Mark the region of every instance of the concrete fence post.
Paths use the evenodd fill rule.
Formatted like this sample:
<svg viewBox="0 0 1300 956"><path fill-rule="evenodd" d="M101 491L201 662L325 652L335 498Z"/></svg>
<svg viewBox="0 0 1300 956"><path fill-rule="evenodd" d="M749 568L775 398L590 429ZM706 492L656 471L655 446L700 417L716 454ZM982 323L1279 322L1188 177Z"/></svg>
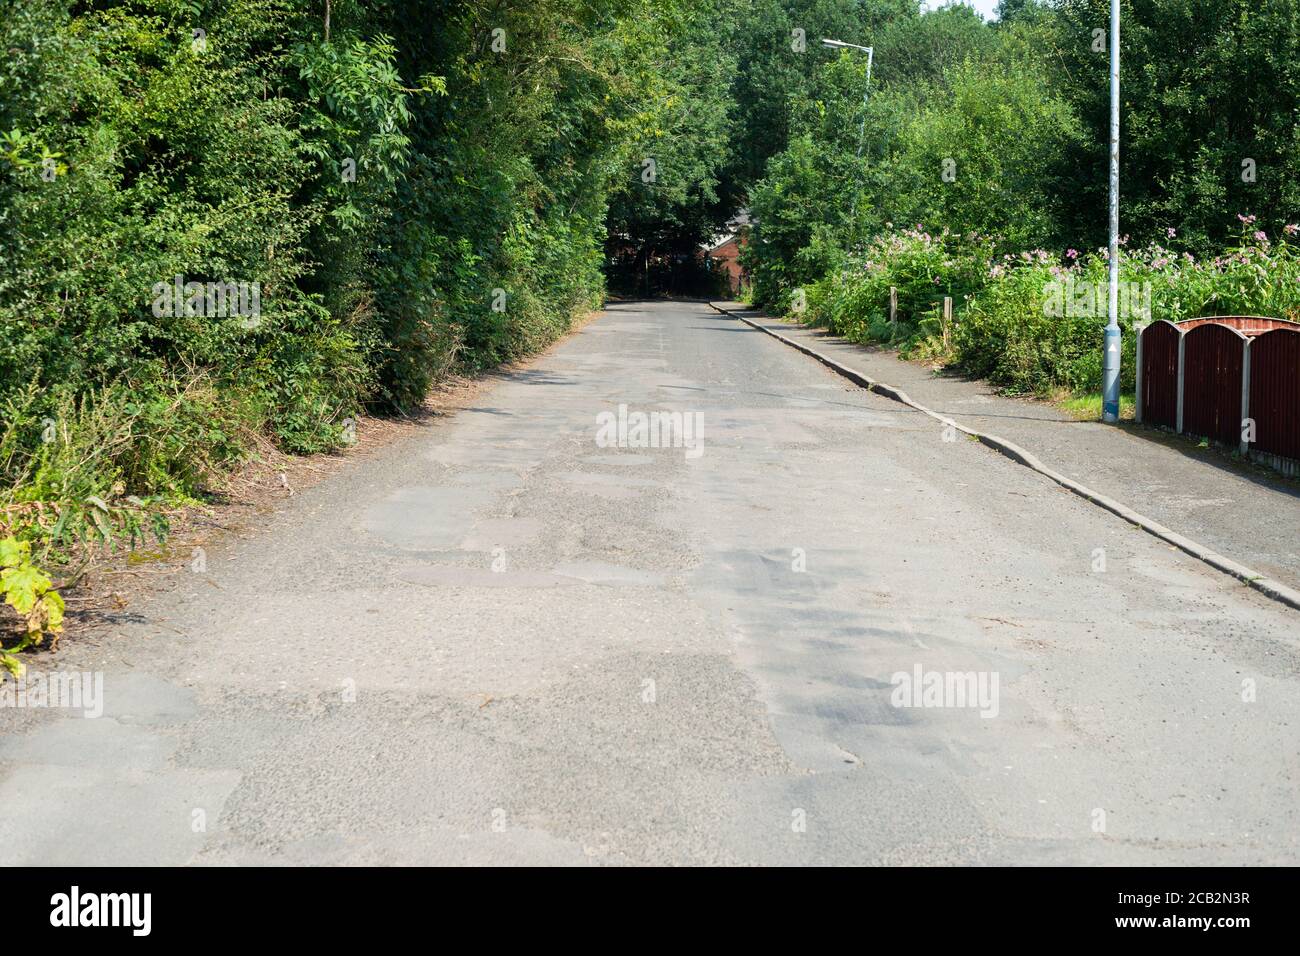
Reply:
<svg viewBox="0 0 1300 956"><path fill-rule="evenodd" d="M946 354L950 347L951 335L952 317L953 313L952 306L952 297L945 296L943 300L943 316L942 325L943 347Z"/></svg>
<svg viewBox="0 0 1300 956"><path fill-rule="evenodd" d="M898 299L896 287L891 286L889 292L889 321L891 325L895 325L897 321L897 309Z"/></svg>
<svg viewBox="0 0 1300 956"><path fill-rule="evenodd" d="M1249 442L1246 438L1247 430L1247 420L1251 414L1249 402L1250 392L1251 358L1251 350L1252 338L1247 338L1242 345L1243 353L1241 399L1240 404L1241 414L1239 451L1244 457L1249 457Z"/></svg>
<svg viewBox="0 0 1300 956"><path fill-rule="evenodd" d="M1176 428L1176 433L1183 433L1184 424L1185 374L1185 339L1186 333L1179 328L1177 381Z"/></svg>
<svg viewBox="0 0 1300 956"><path fill-rule="evenodd" d="M1146 326L1136 327L1135 356L1135 421L1140 424L1143 419L1143 340Z"/></svg>

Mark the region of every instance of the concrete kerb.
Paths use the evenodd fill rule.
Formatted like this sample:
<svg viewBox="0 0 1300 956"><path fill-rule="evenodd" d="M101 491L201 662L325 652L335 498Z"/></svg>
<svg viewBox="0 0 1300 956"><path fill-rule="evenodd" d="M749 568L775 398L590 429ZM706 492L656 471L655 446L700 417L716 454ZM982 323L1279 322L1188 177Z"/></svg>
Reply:
<svg viewBox="0 0 1300 956"><path fill-rule="evenodd" d="M734 311L710 302L709 306L719 313L736 319L815 359L857 385L913 408L938 421L976 439L1010 459L1043 475L1082 498L1108 511L1222 572L1232 576L1270 598L1300 611L1300 591L1267 577L1167 528L1121 503L1099 493L1048 467L1033 455L1013 442L962 424L913 400L901 389L875 380L807 346L747 318Z"/></svg>

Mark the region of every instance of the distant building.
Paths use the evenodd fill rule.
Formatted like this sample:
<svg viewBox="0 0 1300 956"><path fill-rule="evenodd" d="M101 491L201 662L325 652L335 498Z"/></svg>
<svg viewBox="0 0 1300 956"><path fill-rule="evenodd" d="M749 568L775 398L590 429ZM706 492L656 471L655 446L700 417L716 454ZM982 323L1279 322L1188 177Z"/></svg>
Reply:
<svg viewBox="0 0 1300 956"><path fill-rule="evenodd" d="M739 261L739 254L747 239L751 222L747 210L742 210L726 224L725 231L701 247L700 256L711 264L712 268L725 276L729 291L733 294L738 294L747 280L747 276Z"/></svg>

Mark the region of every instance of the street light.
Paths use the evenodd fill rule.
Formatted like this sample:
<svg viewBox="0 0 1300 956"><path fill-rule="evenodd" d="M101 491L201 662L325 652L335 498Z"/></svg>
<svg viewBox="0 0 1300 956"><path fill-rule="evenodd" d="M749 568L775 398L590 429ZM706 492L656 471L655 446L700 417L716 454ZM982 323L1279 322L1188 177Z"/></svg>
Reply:
<svg viewBox="0 0 1300 956"><path fill-rule="evenodd" d="M1110 1L1110 126L1109 149L1109 251L1108 274L1108 323L1105 329L1103 364L1103 421L1109 423L1119 422L1121 342L1121 333L1118 321L1119 229L1119 100L1120 15L1119 0Z"/></svg>
<svg viewBox="0 0 1300 956"><path fill-rule="evenodd" d="M851 235L856 235L856 206L861 186L861 155L863 150L869 91L874 52L872 47L854 44L823 37L822 44L827 47L852 49L867 53L867 65L866 86L864 90L863 113L855 162L856 175L855 180L855 188L851 206L850 223Z"/></svg>
<svg viewBox="0 0 1300 956"><path fill-rule="evenodd" d="M851 48L866 52L871 55L873 48L827 38L823 38L822 42L824 46L835 48Z"/></svg>

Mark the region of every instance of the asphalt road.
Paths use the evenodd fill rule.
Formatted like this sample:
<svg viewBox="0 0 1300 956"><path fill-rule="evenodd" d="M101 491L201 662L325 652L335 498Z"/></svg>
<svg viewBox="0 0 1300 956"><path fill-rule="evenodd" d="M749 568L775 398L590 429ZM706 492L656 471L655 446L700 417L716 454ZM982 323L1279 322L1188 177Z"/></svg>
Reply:
<svg viewBox="0 0 1300 956"><path fill-rule="evenodd" d="M300 494L260 535L209 551L206 568L142 609L144 619L97 646L72 642L42 666L104 671L104 715L95 719L47 709L0 707L0 864L348 863L1175 864L1300 863L1300 617L972 441L947 440L931 419L851 386L805 356L700 304L623 303L608 313L447 421ZM639 447L637 430L618 435L619 404L635 412L678 411L703 433L687 447ZM901 697L919 667L927 693ZM968 673L976 700L955 694Z"/></svg>

